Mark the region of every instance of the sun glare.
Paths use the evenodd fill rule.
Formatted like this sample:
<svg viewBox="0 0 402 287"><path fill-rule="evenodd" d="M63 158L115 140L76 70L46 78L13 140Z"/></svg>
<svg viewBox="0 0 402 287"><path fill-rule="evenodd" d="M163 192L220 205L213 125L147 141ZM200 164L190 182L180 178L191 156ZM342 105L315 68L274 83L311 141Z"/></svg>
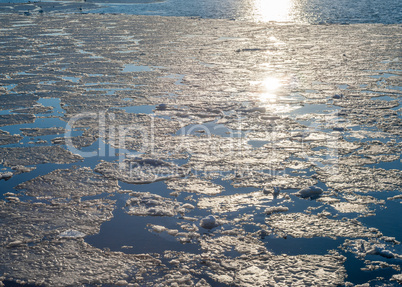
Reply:
<svg viewBox="0 0 402 287"><path fill-rule="evenodd" d="M281 87L282 84L281 83L280 79L271 77L267 77L262 83L265 90L266 91L274 91Z"/></svg>
<svg viewBox="0 0 402 287"><path fill-rule="evenodd" d="M254 8L258 18L260 19L256 19L265 22L272 21L278 21L278 22L290 20L290 16L293 4L293 0L255 0L254 4Z"/></svg>
<svg viewBox="0 0 402 287"><path fill-rule="evenodd" d="M276 93L278 89L282 86L282 83L280 79L272 77L267 77L264 81L260 83L261 91L261 93L259 97L262 102L269 103L275 103L277 100L277 95Z"/></svg>

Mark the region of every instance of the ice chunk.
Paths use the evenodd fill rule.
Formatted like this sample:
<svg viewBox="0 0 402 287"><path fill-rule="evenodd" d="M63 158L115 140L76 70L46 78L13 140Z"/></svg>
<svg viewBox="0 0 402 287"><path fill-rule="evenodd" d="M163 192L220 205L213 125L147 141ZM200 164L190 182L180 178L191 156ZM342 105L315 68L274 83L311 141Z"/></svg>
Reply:
<svg viewBox="0 0 402 287"><path fill-rule="evenodd" d="M3 180L7 180L10 179L13 175L13 173L11 172L3 172L5 173L0 173L0 180L5 179Z"/></svg>
<svg viewBox="0 0 402 287"><path fill-rule="evenodd" d="M296 194L298 196L302 198L316 198L320 196L323 192L323 188L322 190L320 187L314 186L313 186L299 190Z"/></svg>
<svg viewBox="0 0 402 287"><path fill-rule="evenodd" d="M394 274L391 279L392 281L396 281L397 283L402 284L402 274Z"/></svg>
<svg viewBox="0 0 402 287"><path fill-rule="evenodd" d="M18 197L12 196L7 196L5 199L11 202L20 202L20 199Z"/></svg>
<svg viewBox="0 0 402 287"><path fill-rule="evenodd" d="M23 241L19 240L18 240L11 242L7 244L7 247L10 248L16 247L20 246L24 244Z"/></svg>
<svg viewBox="0 0 402 287"><path fill-rule="evenodd" d="M265 214L269 215L276 212L285 212L289 210L289 208L288 207L280 206L272 206L274 207L269 207L264 210Z"/></svg>
<svg viewBox="0 0 402 287"><path fill-rule="evenodd" d="M211 229L219 225L217 222L216 218L212 215L209 215L209 216L202 218L200 222L200 226L206 229Z"/></svg>
<svg viewBox="0 0 402 287"><path fill-rule="evenodd" d="M156 106L156 109L159 110L166 110L167 108L167 104L158 104L160 105Z"/></svg>
<svg viewBox="0 0 402 287"><path fill-rule="evenodd" d="M128 284L129 283L125 280L120 280L116 282L115 285L120 286L127 286Z"/></svg>
<svg viewBox="0 0 402 287"><path fill-rule="evenodd" d="M11 167L11 169L16 171L18 173L26 173L31 172L31 171L36 169L36 167L26 167L22 165L18 165Z"/></svg>

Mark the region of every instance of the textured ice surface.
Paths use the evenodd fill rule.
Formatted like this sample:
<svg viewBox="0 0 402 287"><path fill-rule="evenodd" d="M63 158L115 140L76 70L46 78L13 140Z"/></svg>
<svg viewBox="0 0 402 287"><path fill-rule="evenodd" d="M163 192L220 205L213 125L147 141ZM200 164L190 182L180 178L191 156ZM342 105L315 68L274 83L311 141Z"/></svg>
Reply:
<svg viewBox="0 0 402 287"><path fill-rule="evenodd" d="M251 206L256 207L268 207L274 198L274 194L265 194L260 191L243 194L238 194L226 196L212 197L204 197L199 199L198 203L198 207L204 209L210 208L214 213L231 212L237 211L241 209L246 208ZM282 194L278 197L287 199L287 195Z"/></svg>
<svg viewBox="0 0 402 287"><path fill-rule="evenodd" d="M63 134L65 133L65 129L63 128L59 128L55 127L53 128L22 128L20 129L22 133L24 136L35 137L48 135L59 134Z"/></svg>
<svg viewBox="0 0 402 287"><path fill-rule="evenodd" d="M107 179L100 175L94 173L88 166L83 168L76 168L60 170L56 170L46 175L37 177L29 181L20 184L16 186L16 190L23 190L25 194L33 197L50 199L57 198L78 198L105 193L112 193L118 191L119 187L117 183L117 180Z"/></svg>
<svg viewBox="0 0 402 287"><path fill-rule="evenodd" d="M222 284L241 286L257 286L300 285L304 286L313 285L335 286L342 283L345 275L345 271L342 265L344 258L335 253L331 255L320 256L316 255L301 255L297 256L277 255L270 254L258 240L248 236L236 235L238 236L222 236L214 238L205 238L201 245L205 253L201 255L209 269L207 274ZM235 258L230 258L223 255L226 251L232 250L232 248L242 255Z"/></svg>
<svg viewBox="0 0 402 287"><path fill-rule="evenodd" d="M59 234L59 237L70 238L76 238L85 237L86 235L87 234L74 230L67 230Z"/></svg>
<svg viewBox="0 0 402 287"><path fill-rule="evenodd" d="M292 237L299 238L326 237L336 238L337 237L377 237L383 235L376 229L369 229L356 220L344 218L341 220L329 219L324 216L310 215L302 213L287 213L281 214L273 214L266 219L266 223L270 226L274 228L275 233L281 236L291 235Z"/></svg>
<svg viewBox="0 0 402 287"><path fill-rule="evenodd" d="M173 179L166 182L168 187L169 188L174 190L177 192L184 192L204 194L209 195L213 195L221 193L223 187L206 180L203 180L196 177L185 177L187 178Z"/></svg>
<svg viewBox="0 0 402 287"><path fill-rule="evenodd" d="M47 147L43 146L36 147L26 147L4 148L0 148L0 163L5 166L24 165L32 165L50 163L55 163L59 164L66 163L71 163L83 159L81 156L72 153L60 147L54 146Z"/></svg>
<svg viewBox="0 0 402 287"><path fill-rule="evenodd" d="M397 169L391 169L387 170L382 168L372 168L360 166L346 166L340 165L335 174L330 174L322 170L318 172L319 178L325 181L328 187L332 188L335 190L344 192L348 191L359 192L384 191L389 191L400 190L402 183L402 171Z"/></svg>
<svg viewBox="0 0 402 287"><path fill-rule="evenodd" d="M280 206L274 206L266 208L264 212L268 215L271 215L272 213L283 212L289 211L289 208L288 207Z"/></svg>
<svg viewBox="0 0 402 287"><path fill-rule="evenodd" d="M0 145L6 145L16 143L17 143L23 138L19 135L12 135L8 132L7 132L0 130Z"/></svg>
<svg viewBox="0 0 402 287"><path fill-rule="evenodd" d="M187 210L182 207L180 203L160 196L155 194L139 192L130 192L130 198L126 201L127 213L131 215L144 216L174 216L179 212L183 213Z"/></svg>
<svg viewBox="0 0 402 287"><path fill-rule="evenodd" d="M35 120L35 116L33 115L27 114L29 115L21 114L11 114L7 115L0 115L0 126L6 126L20 124L33 123Z"/></svg>
<svg viewBox="0 0 402 287"><path fill-rule="evenodd" d="M129 183L138 184L143 184L180 177L184 176L184 171L178 166L172 163L157 159L132 157L134 158L128 158L121 162L111 163L113 162L102 162L96 166L95 171L101 173L107 178L116 179Z"/></svg>

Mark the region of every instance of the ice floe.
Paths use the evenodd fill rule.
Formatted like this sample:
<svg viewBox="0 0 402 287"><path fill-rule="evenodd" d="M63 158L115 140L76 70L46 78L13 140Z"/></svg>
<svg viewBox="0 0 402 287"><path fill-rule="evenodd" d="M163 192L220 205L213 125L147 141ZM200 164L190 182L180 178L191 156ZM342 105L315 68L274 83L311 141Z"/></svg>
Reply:
<svg viewBox="0 0 402 287"><path fill-rule="evenodd" d="M26 165L32 165L50 163L54 163L58 164L75 162L84 159L80 156L72 153L60 147L54 146L47 147L45 146L39 146L37 147L26 147L4 148L0 148L0 163L5 166Z"/></svg>
<svg viewBox="0 0 402 287"><path fill-rule="evenodd" d="M42 199L65 198L80 198L84 196L91 196L106 193L111 193L119 191L119 187L117 180L109 179L95 173L88 167L81 168L61 169L52 171L51 173L31 179L16 186L16 190L23 190L24 194Z"/></svg>
<svg viewBox="0 0 402 287"><path fill-rule="evenodd" d="M377 237L382 236L379 230L375 229L370 230L358 221L354 219L343 218L342 220L331 219L311 214L311 215L303 213L275 213L266 218L266 222L270 227L274 228L274 232L280 236L284 236L289 235L296 238L328 237L332 238L343 237L349 237L353 238L358 237Z"/></svg>
<svg viewBox="0 0 402 287"><path fill-rule="evenodd" d="M126 202L127 213L131 215L144 216L175 216L178 212L183 213L187 210L178 202L167 198L162 197L158 195L147 192L130 192L130 197Z"/></svg>
<svg viewBox="0 0 402 287"><path fill-rule="evenodd" d="M184 170L176 164L157 159L147 158L129 157L120 162L102 162L96 166L95 171L101 173L107 178L116 179L129 183L136 184L143 184L185 176Z"/></svg>
<svg viewBox="0 0 402 287"><path fill-rule="evenodd" d="M198 194L215 195L221 193L223 189L223 187L217 184L212 183L212 182L195 177L187 177L185 178L174 179L166 181L168 188L172 189L179 193L181 192L198 193Z"/></svg>

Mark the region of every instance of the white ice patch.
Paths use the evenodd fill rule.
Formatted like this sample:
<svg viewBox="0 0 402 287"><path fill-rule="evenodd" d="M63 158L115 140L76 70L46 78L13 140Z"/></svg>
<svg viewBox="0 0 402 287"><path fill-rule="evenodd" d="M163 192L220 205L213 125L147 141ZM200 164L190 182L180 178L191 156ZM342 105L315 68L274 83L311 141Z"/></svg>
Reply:
<svg viewBox="0 0 402 287"><path fill-rule="evenodd" d="M82 238L86 236L86 234L79 231L70 229L71 230L67 230L59 234L59 237L64 238Z"/></svg>

